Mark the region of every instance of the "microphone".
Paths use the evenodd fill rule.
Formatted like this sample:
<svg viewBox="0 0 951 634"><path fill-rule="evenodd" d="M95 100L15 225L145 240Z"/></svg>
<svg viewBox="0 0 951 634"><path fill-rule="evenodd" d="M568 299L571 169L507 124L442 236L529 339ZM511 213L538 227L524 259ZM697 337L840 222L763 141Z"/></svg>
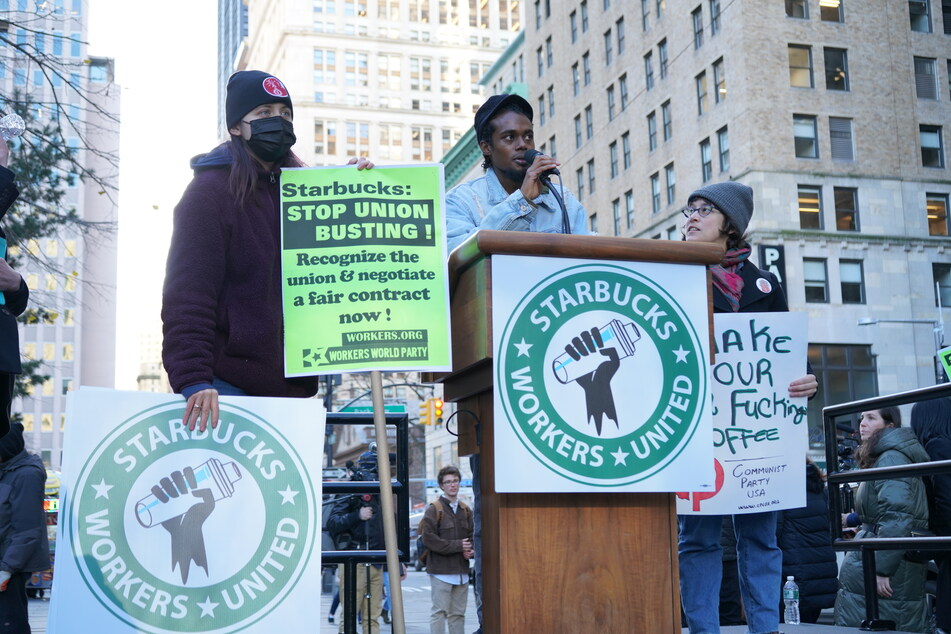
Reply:
<svg viewBox="0 0 951 634"><path fill-rule="evenodd" d="M544 156L543 153L535 149L530 149L525 152L523 157L530 167L537 156ZM560 171L556 168L552 168L542 173L539 177L540 180L548 180L553 175L560 175Z"/></svg>

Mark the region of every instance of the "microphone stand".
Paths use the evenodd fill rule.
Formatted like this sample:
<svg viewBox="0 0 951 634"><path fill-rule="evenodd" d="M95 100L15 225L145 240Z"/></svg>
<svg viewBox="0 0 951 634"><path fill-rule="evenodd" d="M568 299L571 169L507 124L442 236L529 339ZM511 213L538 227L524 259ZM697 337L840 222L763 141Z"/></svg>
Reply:
<svg viewBox="0 0 951 634"><path fill-rule="evenodd" d="M556 199L561 209L562 215L562 234L571 234L570 218L564 200L563 195L557 191L550 181L550 177L546 175L539 176L539 181L546 186ZM559 186L563 189L563 184L559 173Z"/></svg>

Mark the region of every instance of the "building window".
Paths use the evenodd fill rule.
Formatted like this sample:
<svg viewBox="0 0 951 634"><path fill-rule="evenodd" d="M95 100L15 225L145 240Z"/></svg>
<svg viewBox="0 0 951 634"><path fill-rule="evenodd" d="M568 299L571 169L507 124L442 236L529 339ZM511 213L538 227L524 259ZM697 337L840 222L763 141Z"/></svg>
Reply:
<svg viewBox="0 0 951 634"><path fill-rule="evenodd" d="M605 59L606 65L610 65L613 60L613 36L610 28L608 31L604 32L603 37L605 53Z"/></svg>
<svg viewBox="0 0 951 634"><path fill-rule="evenodd" d="M944 34L951 35L951 0L942 0L943 26Z"/></svg>
<svg viewBox="0 0 951 634"><path fill-rule="evenodd" d="M785 0L785 8L787 17L806 19L808 19L808 9L806 0Z"/></svg>
<svg viewBox="0 0 951 634"><path fill-rule="evenodd" d="M593 213L593 214L589 215L589 232L592 234L597 234L597 215Z"/></svg>
<svg viewBox="0 0 951 634"><path fill-rule="evenodd" d="M656 114L653 111L647 115L648 138L649 142L649 151L655 150L657 146Z"/></svg>
<svg viewBox="0 0 951 634"><path fill-rule="evenodd" d="M944 159L942 137L942 130L940 126L924 125L920 125L920 136L922 163L924 167L944 168Z"/></svg>
<svg viewBox="0 0 951 634"><path fill-rule="evenodd" d="M585 119L586 139L589 140L593 137L593 117L592 106L590 105L585 108Z"/></svg>
<svg viewBox="0 0 951 634"><path fill-rule="evenodd" d="M534 4L535 10L535 14L536 30L540 30L542 23L542 13L541 4L540 0L536 0Z"/></svg>
<svg viewBox="0 0 951 634"><path fill-rule="evenodd" d="M795 154L796 158L819 158L817 132L817 121L815 116L809 115L794 114L793 119Z"/></svg>
<svg viewBox="0 0 951 634"><path fill-rule="evenodd" d="M697 101L698 115L703 115L709 107L708 104L708 96L706 76L705 70L695 77Z"/></svg>
<svg viewBox="0 0 951 634"><path fill-rule="evenodd" d="M931 31L930 4L930 0L909 0L910 27L912 31L930 33Z"/></svg>
<svg viewBox="0 0 951 634"><path fill-rule="evenodd" d="M833 160L850 161L854 160L854 152L852 130L852 120L847 118L829 117L830 141L830 149Z"/></svg>
<svg viewBox="0 0 951 634"><path fill-rule="evenodd" d="M811 48L811 46L797 45L789 44L788 50L790 86L797 87L814 88Z"/></svg>
<svg viewBox="0 0 951 634"><path fill-rule="evenodd" d="M666 8L666 0L656 0L656 15L659 20L664 13Z"/></svg>
<svg viewBox="0 0 951 634"><path fill-rule="evenodd" d="M552 40L550 35L545 41L546 61L546 67L550 68L553 63L553 57Z"/></svg>
<svg viewBox="0 0 951 634"><path fill-rule="evenodd" d="M719 104L722 101L726 99L727 93L723 58L722 57L713 62L714 93L715 103Z"/></svg>
<svg viewBox="0 0 951 634"><path fill-rule="evenodd" d="M798 204L800 224L800 228L806 230L810 229L821 230L824 228L821 199L821 188L816 186L798 185Z"/></svg>
<svg viewBox="0 0 951 634"><path fill-rule="evenodd" d="M927 99L934 100L938 98L937 80L936 63L936 59L916 57L914 59L914 70L916 91L918 99Z"/></svg>
<svg viewBox="0 0 951 634"><path fill-rule="evenodd" d="M866 303L863 273L863 263L859 260L840 260L840 279L842 304L862 304Z"/></svg>
<svg viewBox="0 0 951 634"><path fill-rule="evenodd" d="M590 85L591 79L590 63L590 59L589 52L585 52L582 57L583 73L583 82L585 86Z"/></svg>
<svg viewBox="0 0 951 634"><path fill-rule="evenodd" d="M607 104L609 117L609 121L613 121L615 117L616 102L615 99L615 87L612 85L607 88Z"/></svg>
<svg viewBox="0 0 951 634"><path fill-rule="evenodd" d="M833 0L829 1L820 1L820 20L828 22L843 22L843 9L842 4L845 0Z"/></svg>
<svg viewBox="0 0 951 634"><path fill-rule="evenodd" d="M841 187L834 187L834 196L836 220L836 229L839 231L859 231L857 188Z"/></svg>
<svg viewBox="0 0 951 634"><path fill-rule="evenodd" d="M549 86L546 92L547 92L548 103L549 117L553 118L555 114L555 106L554 91L553 86Z"/></svg>
<svg viewBox="0 0 951 634"><path fill-rule="evenodd" d="M825 406L878 396L877 373L874 356L869 345L810 344L808 350L808 359L813 371L821 386L816 398L811 399L808 403L808 413L810 446L818 449L824 446L824 432L822 428L822 410ZM835 418L834 422L851 426L855 424L853 414Z"/></svg>
<svg viewBox="0 0 951 634"><path fill-rule="evenodd" d="M619 172L619 160L617 143L616 141L611 143L609 147L610 165L610 174L612 179L616 178Z"/></svg>
<svg viewBox="0 0 951 634"><path fill-rule="evenodd" d="M625 132L622 136L622 150L623 168L626 170L631 167L631 160L632 156L631 151L630 136L629 132Z"/></svg>
<svg viewBox="0 0 951 634"><path fill-rule="evenodd" d="M622 17L616 21L617 52L619 56L623 54L625 47L626 38L625 29L624 18Z"/></svg>
<svg viewBox="0 0 951 634"><path fill-rule="evenodd" d="M648 52L644 57L646 90L651 90L654 85L654 79L652 57L652 52Z"/></svg>
<svg viewBox="0 0 951 634"><path fill-rule="evenodd" d="M538 109L537 109L540 118L539 123L540 126L544 126L546 121L546 114L545 99L544 94L538 98Z"/></svg>
<svg viewBox="0 0 951 634"><path fill-rule="evenodd" d="M707 138L700 142L700 152L702 176L702 182L706 183L708 181L712 178L712 157L711 146L709 138Z"/></svg>
<svg viewBox="0 0 951 634"><path fill-rule="evenodd" d="M629 103L629 93L627 75L625 74L619 78L620 101L620 105L622 112L626 109Z"/></svg>
<svg viewBox="0 0 951 634"><path fill-rule="evenodd" d="M665 166L665 178L666 184L667 204L670 205L676 201L676 193L675 189L676 183L676 177L674 169L674 164L672 163Z"/></svg>
<svg viewBox="0 0 951 634"><path fill-rule="evenodd" d="M633 226L634 206L634 197L633 190L628 190L625 194L625 202L626 222L627 228L631 228Z"/></svg>
<svg viewBox="0 0 951 634"><path fill-rule="evenodd" d="M577 16L577 11L572 11L570 15L570 25L571 39L571 43L575 43L577 40L578 31Z"/></svg>
<svg viewBox="0 0 951 634"><path fill-rule="evenodd" d="M709 6L711 17L710 26L711 36L715 36L719 31L721 26L720 19L720 14L721 10L720 5L720 0L709 0Z"/></svg>
<svg viewBox="0 0 951 634"><path fill-rule="evenodd" d="M663 136L665 142L672 137L672 126L671 105L669 100L661 105L662 114Z"/></svg>
<svg viewBox="0 0 951 634"><path fill-rule="evenodd" d="M574 119L575 127L576 149L581 148L583 141L582 131L581 116L577 115Z"/></svg>
<svg viewBox="0 0 951 634"><path fill-rule="evenodd" d="M847 53L846 49L830 48L826 47L824 51L825 81L827 90L849 91L848 64Z"/></svg>
<svg viewBox="0 0 951 634"><path fill-rule="evenodd" d="M573 95L577 97L580 92L580 74L579 70L578 63L575 63L572 67L572 77Z"/></svg>
<svg viewBox="0 0 951 634"><path fill-rule="evenodd" d="M719 162L720 172L728 172L730 168L730 157L728 127L724 127L717 131Z"/></svg>
<svg viewBox="0 0 951 634"><path fill-rule="evenodd" d="M936 290L935 303L943 307L947 307L951 306L951 264L943 263L932 263L934 286Z"/></svg>
<svg viewBox="0 0 951 634"><path fill-rule="evenodd" d="M667 76L668 60L668 48L666 39L662 39L658 44L659 64L659 70L660 78L663 79Z"/></svg>
<svg viewBox="0 0 951 634"><path fill-rule="evenodd" d="M806 302L817 303L828 303L829 299L828 283L826 263L826 259L817 259L803 258L803 270Z"/></svg>
<svg viewBox="0 0 951 634"><path fill-rule="evenodd" d="M580 7L581 16L582 32L587 32L589 24L588 17L588 9L587 0L582 0Z"/></svg>
<svg viewBox="0 0 951 634"><path fill-rule="evenodd" d="M658 213L661 208L661 197L659 175L656 172L650 176L650 181L652 205L652 209L653 213Z"/></svg>
<svg viewBox="0 0 951 634"><path fill-rule="evenodd" d="M585 184L584 173L583 167L576 169L576 185L577 197L579 201L583 199L584 193Z"/></svg>
<svg viewBox="0 0 951 634"><path fill-rule="evenodd" d="M929 230L929 235L938 236L949 236L949 231L948 216L949 196L941 194L929 193L926 196L926 213Z"/></svg>
<svg viewBox="0 0 951 634"><path fill-rule="evenodd" d="M650 29L649 19L650 15L649 4L649 0L641 0L642 18L642 30L646 32Z"/></svg>
<svg viewBox="0 0 951 634"><path fill-rule="evenodd" d="M544 65L543 50L540 46L536 51L537 73L538 77L542 77L544 72Z"/></svg>
<svg viewBox="0 0 951 634"><path fill-rule="evenodd" d="M614 235L616 236L620 235L620 220L621 206L619 198L612 201L612 208L613 230Z"/></svg>
<svg viewBox="0 0 951 634"><path fill-rule="evenodd" d="M693 36L694 48L697 49L701 48L703 43L702 5L691 12L693 28Z"/></svg>
<svg viewBox="0 0 951 634"><path fill-rule="evenodd" d="M587 171L588 177L589 193L592 194L595 192L595 163L594 159L590 159L587 163Z"/></svg>

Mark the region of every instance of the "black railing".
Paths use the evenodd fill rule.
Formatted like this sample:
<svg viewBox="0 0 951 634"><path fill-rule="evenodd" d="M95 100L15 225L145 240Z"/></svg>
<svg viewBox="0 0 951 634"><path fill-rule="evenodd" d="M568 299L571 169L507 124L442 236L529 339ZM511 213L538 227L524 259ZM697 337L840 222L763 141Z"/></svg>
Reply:
<svg viewBox="0 0 951 634"><path fill-rule="evenodd" d="M400 561L404 563L409 562L409 476L408 453L408 414L398 414L386 413L386 424L396 426L395 477L391 479L391 486L397 499L396 510L397 547ZM356 633L357 622L356 577L358 564L386 564L386 550L331 550L321 552L321 564L344 564L343 586L346 592L343 602L344 629L347 634ZM380 495L381 485L379 481L348 481L344 482L322 482L323 494L363 494ZM327 424L362 425L373 424L373 413L357 413L327 412Z"/></svg>
<svg viewBox="0 0 951 634"><path fill-rule="evenodd" d="M836 487L835 494L830 494L829 522L832 536L841 535L842 497L841 486L852 488L850 483L900 477L918 477L943 473L951 473L951 460L857 470L839 471L835 419L842 416L943 397L951 397L951 384L945 383L934 386L885 396L859 400L823 408L823 427L825 436L828 482L830 487ZM860 629L870 631L886 631L895 629L895 622L880 619L876 583L875 552L881 550L899 550L942 551L951 550L951 537L911 537L844 539L840 537L833 540L833 548L838 551L861 551L863 568L866 620L861 624Z"/></svg>

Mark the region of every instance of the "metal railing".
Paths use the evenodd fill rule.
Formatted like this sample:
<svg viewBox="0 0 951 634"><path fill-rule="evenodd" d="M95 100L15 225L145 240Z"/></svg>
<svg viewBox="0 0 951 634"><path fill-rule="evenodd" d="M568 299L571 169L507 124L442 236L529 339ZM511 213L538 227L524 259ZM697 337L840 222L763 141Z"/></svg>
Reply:
<svg viewBox="0 0 951 634"><path fill-rule="evenodd" d="M409 561L409 477L408 452L408 416L404 413L386 413L386 424L396 426L395 477L392 481L392 489L397 498L396 511L397 545L400 560L403 564ZM321 565L344 564L343 586L346 594L342 601L344 609L343 615L345 632L355 634L357 625L356 577L358 564L386 564L386 550L331 550L321 552ZM367 494L379 496L381 489L380 481L323 482L323 494ZM327 412L327 424L362 425L373 424L373 413L355 413Z"/></svg>
<svg viewBox="0 0 951 634"><path fill-rule="evenodd" d="M918 477L943 473L951 473L951 460L857 470L839 471L835 422L836 417L942 397L951 397L951 382L881 397L875 397L823 408L823 425L829 487L835 487L835 495L830 490L830 529L833 536L841 535L842 498L841 486L852 487L850 483L901 477ZM859 629L869 631L887 631L895 629L895 622L880 619L876 581L875 553L880 550L899 550L942 551L951 550L951 537L910 537L845 539L838 537L833 540L833 548L838 551L860 551L862 559L866 618Z"/></svg>

